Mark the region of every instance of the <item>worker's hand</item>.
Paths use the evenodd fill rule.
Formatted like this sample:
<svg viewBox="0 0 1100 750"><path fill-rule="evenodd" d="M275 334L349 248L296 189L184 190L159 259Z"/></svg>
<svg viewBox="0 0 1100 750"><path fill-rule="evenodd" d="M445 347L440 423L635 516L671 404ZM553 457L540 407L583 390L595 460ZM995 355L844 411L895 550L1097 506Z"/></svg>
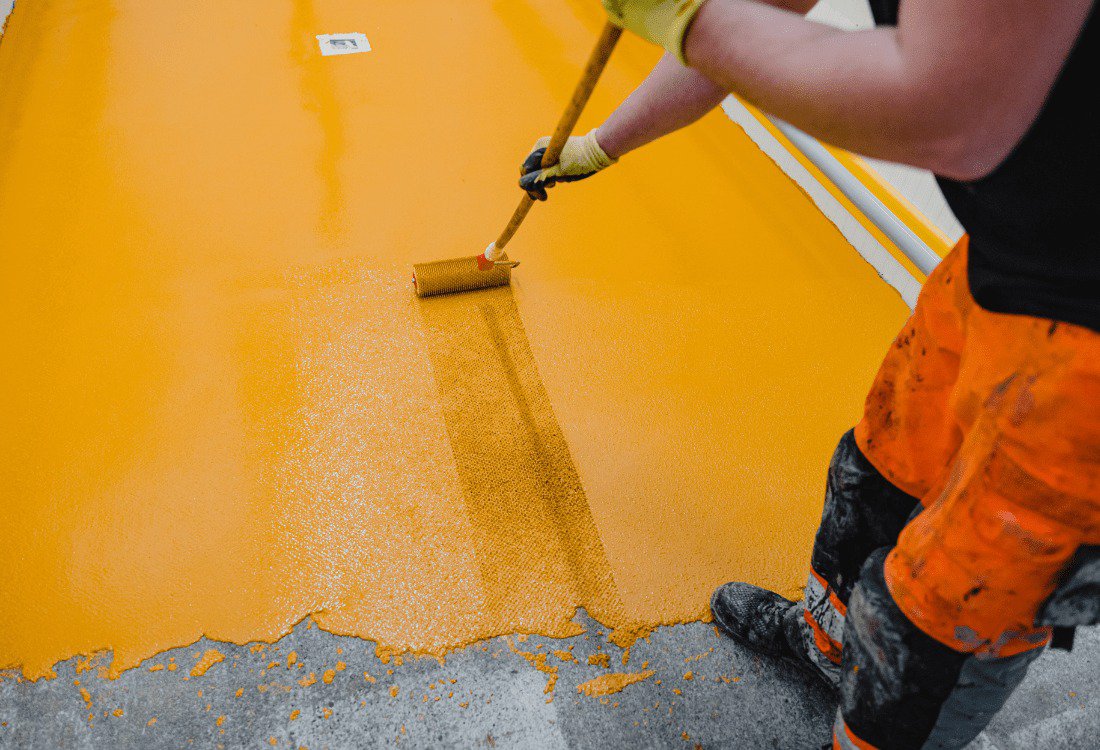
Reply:
<svg viewBox="0 0 1100 750"><path fill-rule="evenodd" d="M547 188L553 187L557 182L570 182L584 179L617 162L606 154L597 141L594 130L583 136L573 136L569 137L557 164L545 169L541 168L541 162L550 140L547 136L539 139L521 167L520 187L534 199L542 201L547 199Z"/></svg>
<svg viewBox="0 0 1100 750"><path fill-rule="evenodd" d="M601 0L612 22L667 50L686 65L683 48L687 31L696 14L707 0Z"/></svg>

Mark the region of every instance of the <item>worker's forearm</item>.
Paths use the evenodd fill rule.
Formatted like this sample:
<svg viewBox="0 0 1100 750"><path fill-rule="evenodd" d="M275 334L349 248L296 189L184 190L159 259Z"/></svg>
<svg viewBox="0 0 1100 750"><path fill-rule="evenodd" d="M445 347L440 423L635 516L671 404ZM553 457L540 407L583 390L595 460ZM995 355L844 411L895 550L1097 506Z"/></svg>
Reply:
<svg viewBox="0 0 1100 750"><path fill-rule="evenodd" d="M677 59L666 53L646 79L608 118L597 130L596 137L600 145L609 156L616 159L633 150L696 121L717 106L727 94L725 90L713 83L702 73L682 65Z"/></svg>
<svg viewBox="0 0 1100 750"><path fill-rule="evenodd" d="M673 55L665 54L647 78L605 122L597 131L597 141L608 155L616 159L637 148L693 123L718 106L728 93L728 89L718 85L697 70L684 66ZM766 0L770 5L800 14L806 14L818 0Z"/></svg>
<svg viewBox="0 0 1100 750"><path fill-rule="evenodd" d="M793 13L748 0L708 0L687 32L685 52L688 62L725 90L734 92L762 108L828 142L864 154L936 169L951 149L951 101L929 101L926 87L920 87L910 66L905 66L896 28L885 27L866 31L847 32L807 21Z"/></svg>

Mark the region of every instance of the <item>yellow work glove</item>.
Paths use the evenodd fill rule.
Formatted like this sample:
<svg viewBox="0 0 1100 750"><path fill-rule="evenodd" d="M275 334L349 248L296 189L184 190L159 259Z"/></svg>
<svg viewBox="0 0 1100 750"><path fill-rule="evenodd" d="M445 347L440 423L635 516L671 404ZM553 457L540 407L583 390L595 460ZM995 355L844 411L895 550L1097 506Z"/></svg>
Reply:
<svg viewBox="0 0 1100 750"><path fill-rule="evenodd" d="M686 65L683 47L687 31L696 14L707 0L601 0L613 23L667 50Z"/></svg>
<svg viewBox="0 0 1100 750"><path fill-rule="evenodd" d="M546 189L552 187L558 182L570 182L584 179L617 162L607 155L596 140L594 129L584 136L572 136L568 138L558 163L545 169L541 167L542 159L550 140L549 136L540 138L534 146L532 151L522 164L521 171L520 187L534 199L543 201L547 199Z"/></svg>

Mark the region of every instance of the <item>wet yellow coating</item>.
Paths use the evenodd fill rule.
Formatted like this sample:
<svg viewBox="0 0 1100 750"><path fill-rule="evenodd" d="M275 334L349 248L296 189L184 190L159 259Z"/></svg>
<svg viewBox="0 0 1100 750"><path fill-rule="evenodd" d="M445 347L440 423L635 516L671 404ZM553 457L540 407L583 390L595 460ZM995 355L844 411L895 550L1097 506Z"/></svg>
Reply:
<svg viewBox="0 0 1100 750"><path fill-rule="evenodd" d="M656 625L704 617L711 588L734 577L796 593L820 509L825 466L837 438L855 420L878 359L906 314L905 306L792 183L720 112L537 206L508 250L521 263L508 288L419 301L409 284L412 263L477 254L496 235L517 200L516 168L530 144L556 121L604 18L598 3L462 3L317 0L196 5L192 0L53 0L18 4L0 45L0 317L5 345L0 356L0 498L6 535L0 550L0 665L39 678L59 659L113 649L112 674L203 636L240 643L275 640L310 613L323 629L377 639L388 653L433 653L506 632L573 635L575 608L582 605L623 643ZM642 78L658 53L629 38L616 54L578 129L590 128ZM374 52L322 58L314 36L336 30L366 32Z"/></svg>
<svg viewBox="0 0 1100 750"><path fill-rule="evenodd" d="M651 678L655 673L652 669L636 673L611 673L602 675L577 686L577 692L590 696L601 696L621 692L626 686Z"/></svg>

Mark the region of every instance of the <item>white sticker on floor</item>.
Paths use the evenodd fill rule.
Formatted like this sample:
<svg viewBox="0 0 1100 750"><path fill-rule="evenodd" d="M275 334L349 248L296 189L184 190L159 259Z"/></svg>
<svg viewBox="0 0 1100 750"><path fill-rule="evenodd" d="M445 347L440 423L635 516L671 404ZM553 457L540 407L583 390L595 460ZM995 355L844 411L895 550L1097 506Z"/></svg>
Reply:
<svg viewBox="0 0 1100 750"><path fill-rule="evenodd" d="M359 33L348 33L346 34L324 34L316 36L323 56L350 54L371 51L371 46L365 34Z"/></svg>

